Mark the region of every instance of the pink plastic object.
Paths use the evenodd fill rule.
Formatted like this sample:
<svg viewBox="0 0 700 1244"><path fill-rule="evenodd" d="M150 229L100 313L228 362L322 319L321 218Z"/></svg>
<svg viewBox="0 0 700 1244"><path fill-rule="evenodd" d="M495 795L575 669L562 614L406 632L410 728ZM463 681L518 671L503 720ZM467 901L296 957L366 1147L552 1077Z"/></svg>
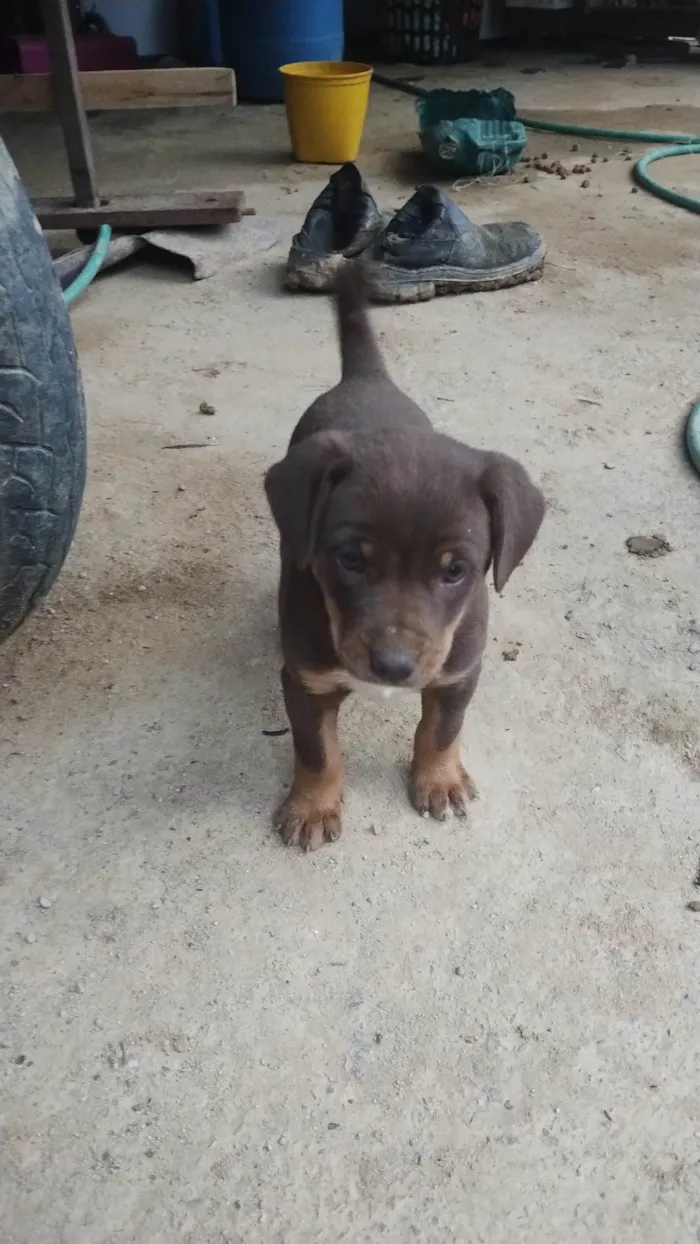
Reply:
<svg viewBox="0 0 700 1244"><path fill-rule="evenodd" d="M81 71L119 70L139 68L139 62L136 42L132 37L97 34L75 36L78 66ZM52 72L46 40L40 36L16 36L0 40L0 72L14 74L35 74Z"/></svg>

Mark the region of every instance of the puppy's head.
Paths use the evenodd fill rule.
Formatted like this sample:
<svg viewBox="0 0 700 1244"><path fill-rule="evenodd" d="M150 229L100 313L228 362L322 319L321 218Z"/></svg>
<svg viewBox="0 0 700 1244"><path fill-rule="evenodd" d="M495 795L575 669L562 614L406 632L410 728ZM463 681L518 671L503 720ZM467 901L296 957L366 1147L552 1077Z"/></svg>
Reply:
<svg viewBox="0 0 700 1244"><path fill-rule="evenodd" d="M363 681L420 689L435 680L443 669L471 597L492 564L495 587L499 593L535 538L545 510L542 495L519 464L503 455L478 453L433 432L392 436L390 444L378 437L352 438L336 431L323 431L300 442L265 476L266 493L287 554L301 569L310 568L322 591L339 664L351 675Z"/></svg>

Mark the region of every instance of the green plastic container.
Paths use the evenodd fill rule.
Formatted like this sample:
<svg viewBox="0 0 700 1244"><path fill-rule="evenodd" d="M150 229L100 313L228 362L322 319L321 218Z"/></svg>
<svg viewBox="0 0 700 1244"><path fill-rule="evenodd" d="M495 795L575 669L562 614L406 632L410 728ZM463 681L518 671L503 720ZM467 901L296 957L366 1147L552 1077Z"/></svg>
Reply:
<svg viewBox="0 0 700 1244"><path fill-rule="evenodd" d="M527 143L525 127L516 119L515 100L512 94L503 88L491 91L475 90L466 91L432 90L416 102L420 138L424 153L434 170L450 177L491 176L510 172L518 162Z"/></svg>

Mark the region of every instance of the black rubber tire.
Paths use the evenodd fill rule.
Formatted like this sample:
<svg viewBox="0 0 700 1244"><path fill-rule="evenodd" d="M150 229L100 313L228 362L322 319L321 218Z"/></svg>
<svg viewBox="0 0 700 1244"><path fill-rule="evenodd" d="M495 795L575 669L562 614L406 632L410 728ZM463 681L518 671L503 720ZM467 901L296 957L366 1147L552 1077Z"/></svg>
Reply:
<svg viewBox="0 0 700 1244"><path fill-rule="evenodd" d="M22 622L55 581L73 539L83 497L86 457L84 398L73 336L67 311L42 232L13 163L0 138L0 642L7 638Z"/></svg>

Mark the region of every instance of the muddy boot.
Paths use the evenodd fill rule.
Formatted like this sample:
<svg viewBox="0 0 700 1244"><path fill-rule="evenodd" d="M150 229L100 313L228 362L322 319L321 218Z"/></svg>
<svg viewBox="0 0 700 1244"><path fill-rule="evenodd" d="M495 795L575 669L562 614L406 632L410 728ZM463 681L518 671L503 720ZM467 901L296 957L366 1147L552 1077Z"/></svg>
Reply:
<svg viewBox="0 0 700 1244"><path fill-rule="evenodd" d="M530 225L520 222L510 222L474 225L442 191L433 186L422 186L396 214L370 249L361 257L367 273L368 291L375 300L385 302L423 301L440 294L499 289L537 279L542 275L546 249L543 239Z"/></svg>
<svg viewBox="0 0 700 1244"><path fill-rule="evenodd" d="M286 288L290 290L302 289L320 292L332 289L336 272L345 259L355 257L371 244L381 230L383 223L381 214L357 167L352 163L346 163L333 175L310 209L300 232L294 237L288 258L285 279Z"/></svg>

